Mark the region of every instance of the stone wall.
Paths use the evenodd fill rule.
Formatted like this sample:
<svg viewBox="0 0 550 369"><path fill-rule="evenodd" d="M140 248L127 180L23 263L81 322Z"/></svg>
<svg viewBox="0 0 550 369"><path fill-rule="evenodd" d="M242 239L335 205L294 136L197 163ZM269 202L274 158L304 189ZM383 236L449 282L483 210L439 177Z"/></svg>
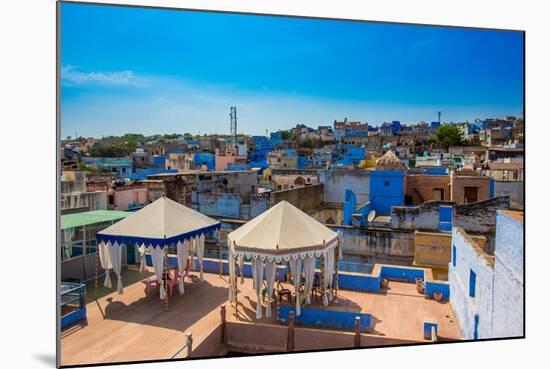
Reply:
<svg viewBox="0 0 550 369"><path fill-rule="evenodd" d="M391 217L391 228L405 230L433 231L435 232L439 230L439 209L441 205L445 206L454 205L454 203L447 201L429 201L415 207L393 207Z"/></svg>
<svg viewBox="0 0 550 369"><path fill-rule="evenodd" d="M407 175L405 182L405 195L410 197L413 205L418 205L423 203L423 202L435 200L435 189L443 189L443 198L439 200L450 201L451 196L450 187L450 176L446 175L429 175L420 174L416 175Z"/></svg>
<svg viewBox="0 0 550 369"><path fill-rule="evenodd" d="M496 197L487 200L468 204L458 205L454 207L453 221L453 225L464 229L468 233L487 235L488 241L485 245L484 251L491 254L494 252L494 237L496 230L496 218L497 210L504 210L510 208L510 201L508 197Z"/></svg>
<svg viewBox="0 0 550 369"><path fill-rule="evenodd" d="M465 339L492 338L493 283L494 277L493 267L488 259L477 245L461 228L453 227L452 238L452 243L456 251L456 267L451 260L449 267L450 300L453 310L458 321ZM475 297L469 297L471 270L476 274ZM478 320L477 327L477 338L476 335L476 319Z"/></svg>
<svg viewBox="0 0 550 369"><path fill-rule="evenodd" d="M357 203L364 203L369 200L370 184L371 171L358 169L332 169L319 172L320 180L324 185L324 201L330 203L343 203L345 200L345 191L348 189L353 191L357 196Z"/></svg>
<svg viewBox="0 0 550 369"><path fill-rule="evenodd" d="M323 184L318 184L285 190L272 192L270 194L270 208L281 201L286 201L290 203L303 211L306 211L320 207L323 202Z"/></svg>
<svg viewBox="0 0 550 369"><path fill-rule="evenodd" d="M453 206L453 225L464 229L467 233L482 234L492 237L496 229L496 211L501 210L508 209L510 205L509 197L496 197L487 200L468 204L458 205L452 202L446 201L429 201L415 207L392 207L391 226L394 229L428 231L439 231L439 212L440 206ZM487 252L491 252L491 248L494 243L489 241Z"/></svg>
<svg viewBox="0 0 550 369"><path fill-rule="evenodd" d="M451 261L451 234L447 233L423 232L416 231L415 234L415 252L414 265L426 267L435 268L438 270L438 274L447 274L442 272L447 270L449 262Z"/></svg>
<svg viewBox="0 0 550 369"><path fill-rule="evenodd" d="M494 196L510 196L510 203L515 203L522 206L524 205L524 181L512 182L494 181Z"/></svg>
<svg viewBox="0 0 550 369"><path fill-rule="evenodd" d="M523 249L523 221L519 221L504 213L498 212L497 217L497 222L495 260L493 331L493 337L510 337L523 335L524 312L523 297L524 290L523 267L524 260Z"/></svg>
<svg viewBox="0 0 550 369"><path fill-rule="evenodd" d="M379 229L355 228L347 226L333 226L327 225L334 231L342 230L343 234L343 242L342 249L344 253L354 255L361 256L363 262L372 263L393 263L405 265L411 265L415 255L414 232Z"/></svg>
<svg viewBox="0 0 550 369"><path fill-rule="evenodd" d="M239 218L241 215L241 199L239 194L225 193L194 193L193 196L197 200L192 202L194 203L196 210L206 215L233 218Z"/></svg>

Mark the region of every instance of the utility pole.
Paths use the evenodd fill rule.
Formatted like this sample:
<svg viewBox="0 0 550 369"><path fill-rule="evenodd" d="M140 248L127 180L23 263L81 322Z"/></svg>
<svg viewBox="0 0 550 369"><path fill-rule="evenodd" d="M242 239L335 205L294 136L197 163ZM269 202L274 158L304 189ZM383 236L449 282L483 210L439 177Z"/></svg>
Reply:
<svg viewBox="0 0 550 369"><path fill-rule="evenodd" d="M230 133L233 137L233 142L235 150L238 150L237 143L237 113L236 106L232 106L231 108L230 106Z"/></svg>

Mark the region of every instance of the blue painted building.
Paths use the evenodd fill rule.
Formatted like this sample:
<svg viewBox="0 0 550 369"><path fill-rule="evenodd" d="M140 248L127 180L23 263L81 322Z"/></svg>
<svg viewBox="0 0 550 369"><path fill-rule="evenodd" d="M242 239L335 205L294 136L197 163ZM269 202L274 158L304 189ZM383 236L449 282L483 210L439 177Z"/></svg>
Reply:
<svg viewBox="0 0 550 369"><path fill-rule="evenodd" d="M194 155L194 163L196 167L199 167L206 164L207 170L211 171L215 169L215 156L213 153L203 152L195 152Z"/></svg>
<svg viewBox="0 0 550 369"><path fill-rule="evenodd" d="M404 206L404 183L405 179L403 170L375 170L371 172L370 185L370 200L372 209L375 210L377 215L383 215L387 216L391 215L391 210L392 206Z"/></svg>
<svg viewBox="0 0 550 369"><path fill-rule="evenodd" d="M360 147L356 147L352 145L346 145L344 151L343 158L341 164L345 166L358 166L363 159L364 161L366 155L365 148Z"/></svg>

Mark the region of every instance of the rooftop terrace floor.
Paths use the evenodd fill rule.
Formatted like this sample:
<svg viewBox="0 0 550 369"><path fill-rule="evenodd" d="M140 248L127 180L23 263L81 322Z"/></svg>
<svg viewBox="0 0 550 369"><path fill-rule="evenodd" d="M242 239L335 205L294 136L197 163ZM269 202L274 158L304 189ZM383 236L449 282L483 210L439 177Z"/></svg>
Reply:
<svg viewBox="0 0 550 369"><path fill-rule="evenodd" d="M185 332L193 332L193 348L204 341L220 324L220 305L227 304L227 321L235 321L234 308L228 304L228 277L205 273L205 280L201 282L196 273L192 273L192 280L185 285L185 294L179 295L176 289L169 301L169 310L164 312L164 303L154 291L147 296L141 281L124 287L124 294L118 295L115 291L109 294L99 293L99 300L93 300L93 292L89 294L87 308L87 324L77 324L62 331L61 338L61 365L68 365L147 360L170 359L185 343ZM423 321L427 318L435 319L439 324L439 337L446 340L458 340L462 338L459 327L449 304L426 299L417 292L414 284L390 282L388 289L381 293L369 293L339 290L338 301L331 305L350 311L359 311L369 313L374 316L373 335L426 342L423 338ZM243 284L239 284L239 322L277 324L275 317L255 320L256 296L252 286L252 280L247 278ZM131 277L137 271L130 269L122 272ZM321 308L321 303L314 300L313 304ZM266 304L262 304L264 314ZM328 341L326 349L331 348Z"/></svg>

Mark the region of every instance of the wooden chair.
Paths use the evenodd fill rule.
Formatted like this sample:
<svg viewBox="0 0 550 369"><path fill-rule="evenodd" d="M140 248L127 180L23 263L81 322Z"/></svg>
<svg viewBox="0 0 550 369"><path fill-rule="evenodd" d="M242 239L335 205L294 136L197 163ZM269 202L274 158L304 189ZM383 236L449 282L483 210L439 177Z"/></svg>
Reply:
<svg viewBox="0 0 550 369"><path fill-rule="evenodd" d="M277 289L278 301L282 303L283 297L287 296L286 297L288 302L290 303L291 301L291 297L292 295L290 290L283 287L280 281L277 281Z"/></svg>
<svg viewBox="0 0 550 369"><path fill-rule="evenodd" d="M179 282L179 275L178 270L179 269L176 268L169 270L165 274L165 282L167 286L169 289L169 296L172 296L172 293L174 286L178 286Z"/></svg>
<svg viewBox="0 0 550 369"><path fill-rule="evenodd" d="M157 289L158 291L159 285L159 281L157 277L156 276L153 276L146 278L147 279L140 281L145 284L146 291L145 289L146 294L149 294L149 291L152 286L155 286Z"/></svg>
<svg viewBox="0 0 550 369"><path fill-rule="evenodd" d="M314 276L314 280L312 289L311 293L312 297L313 297L318 301L321 299L322 295L322 290L320 280L320 278L318 274L315 274Z"/></svg>

